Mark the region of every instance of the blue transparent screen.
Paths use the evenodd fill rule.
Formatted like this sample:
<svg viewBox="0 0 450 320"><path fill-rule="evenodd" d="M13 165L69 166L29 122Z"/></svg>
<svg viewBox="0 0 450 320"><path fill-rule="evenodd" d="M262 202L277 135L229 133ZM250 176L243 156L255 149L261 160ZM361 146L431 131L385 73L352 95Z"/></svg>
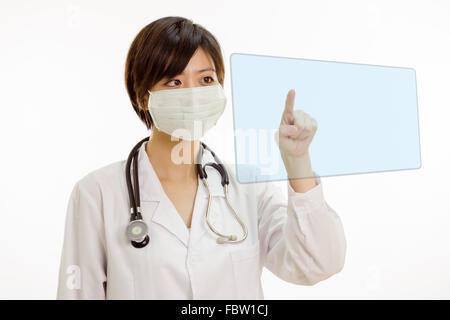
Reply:
<svg viewBox="0 0 450 320"><path fill-rule="evenodd" d="M266 56L234 53L230 59L237 176L240 183L286 180L287 174L274 138L274 132L279 126L287 94L291 88L296 90L294 109L301 109L318 121L318 129L309 149L312 168L315 176L330 176L421 168L418 117L418 111L415 70L407 68Z"/></svg>

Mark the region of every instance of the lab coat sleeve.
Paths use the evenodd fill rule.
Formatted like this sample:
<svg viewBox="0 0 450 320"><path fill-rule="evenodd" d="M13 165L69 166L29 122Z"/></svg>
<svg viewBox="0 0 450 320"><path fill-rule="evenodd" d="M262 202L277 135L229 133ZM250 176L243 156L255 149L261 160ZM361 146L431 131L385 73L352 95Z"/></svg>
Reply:
<svg viewBox="0 0 450 320"><path fill-rule="evenodd" d="M76 183L70 196L65 223L65 230L62 253L60 264L59 276L57 294L57 299L105 299L105 294L104 281L106 285L106 261L105 238L102 210L100 189L97 183L92 179L87 176Z"/></svg>
<svg viewBox="0 0 450 320"><path fill-rule="evenodd" d="M346 241L342 224L340 218L324 199L322 184L320 177L316 177L317 185L304 193L296 193L287 180L287 201L282 191L271 183L260 184L259 211L258 222L260 233L260 240L266 252L264 266L278 277L290 283L301 285L313 285L341 271L343 267L346 253Z"/></svg>

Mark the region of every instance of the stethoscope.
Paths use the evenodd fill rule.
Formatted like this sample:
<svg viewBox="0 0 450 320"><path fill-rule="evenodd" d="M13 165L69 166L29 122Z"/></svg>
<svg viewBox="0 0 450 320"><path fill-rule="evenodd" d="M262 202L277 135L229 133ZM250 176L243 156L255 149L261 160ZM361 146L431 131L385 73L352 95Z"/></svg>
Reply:
<svg viewBox="0 0 450 320"><path fill-rule="evenodd" d="M244 241L247 237L248 233L247 228L230 203L228 197L228 190L229 178L226 169L220 160L213 151L208 148L203 142L200 142L200 148L198 154L196 163L198 174L202 181L208 192L208 202L206 212L206 222L212 232L218 236L216 242L220 244L227 243L238 243ZM150 238L148 234L148 227L142 217L140 205L140 197L138 171L138 160L139 150L142 144L149 140L150 136L140 141L132 150L128 158L126 165L126 180L130 202L130 221L126 229L127 236L131 243L136 248L143 248L150 242ZM210 208L211 200L212 199L207 181L207 174L205 169L208 165L214 168L221 174L221 183L224 190L225 198L228 206L232 211L235 217L241 226L244 232L242 239L237 240L236 235L225 235L216 230L210 222L208 218ZM215 162L210 162L202 166L203 153L205 149L209 151L214 158ZM134 189L131 182L131 164L133 161L133 167Z"/></svg>

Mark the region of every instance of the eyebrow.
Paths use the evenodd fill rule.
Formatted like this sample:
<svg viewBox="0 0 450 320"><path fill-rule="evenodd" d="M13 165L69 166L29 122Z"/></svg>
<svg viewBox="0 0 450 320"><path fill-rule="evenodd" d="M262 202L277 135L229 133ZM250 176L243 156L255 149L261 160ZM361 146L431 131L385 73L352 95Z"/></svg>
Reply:
<svg viewBox="0 0 450 320"><path fill-rule="evenodd" d="M201 73L207 71L211 71L215 72L216 70L214 68L210 67L208 68L202 69L197 71L197 73ZM182 75L184 72L183 70Z"/></svg>
<svg viewBox="0 0 450 320"><path fill-rule="evenodd" d="M198 71L198 73L204 72L207 71L215 71L213 72L217 71L215 69L210 67L211 68L206 68Z"/></svg>

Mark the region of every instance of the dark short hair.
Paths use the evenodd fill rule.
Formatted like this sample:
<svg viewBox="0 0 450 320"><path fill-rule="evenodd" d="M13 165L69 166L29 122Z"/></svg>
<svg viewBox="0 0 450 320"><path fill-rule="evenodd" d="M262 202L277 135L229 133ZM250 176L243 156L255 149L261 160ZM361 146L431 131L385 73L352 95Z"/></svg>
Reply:
<svg viewBox="0 0 450 320"><path fill-rule="evenodd" d="M223 86L224 74L224 64L220 46L215 37L203 27L194 23L189 19L177 16L167 16L154 21L143 28L134 39L128 51L125 68L125 78L126 88L133 107L140 119L144 122L149 130L152 126L152 120L149 111L139 106L146 106L148 99L148 90L165 77L170 78L182 73L199 46L208 53L213 61L219 83Z"/></svg>

